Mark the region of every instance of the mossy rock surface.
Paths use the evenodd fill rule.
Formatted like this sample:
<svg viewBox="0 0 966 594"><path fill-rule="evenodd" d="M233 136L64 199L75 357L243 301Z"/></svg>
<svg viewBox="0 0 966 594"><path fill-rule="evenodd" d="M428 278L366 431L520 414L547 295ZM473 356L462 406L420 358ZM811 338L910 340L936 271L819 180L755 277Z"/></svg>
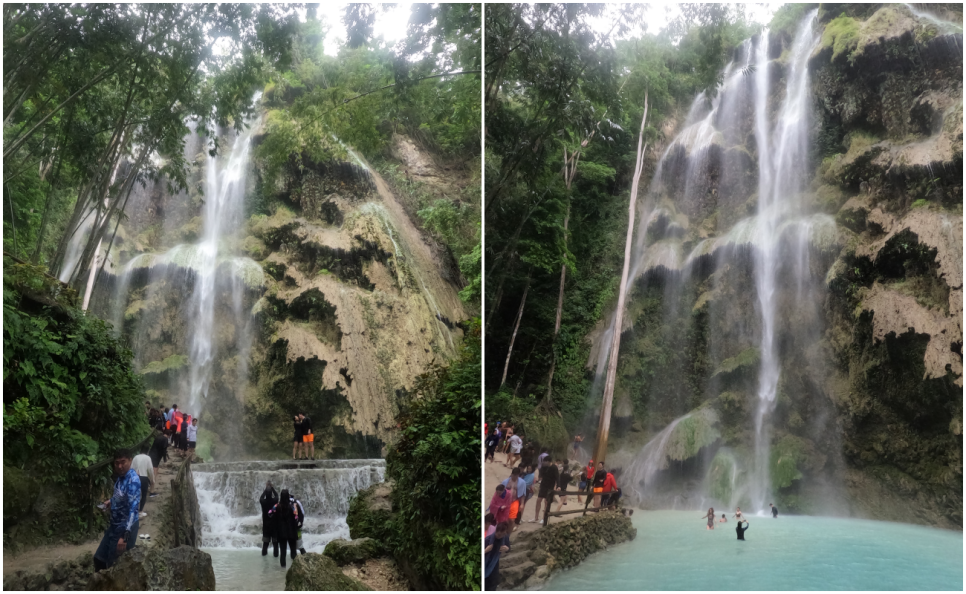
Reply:
<svg viewBox="0 0 966 594"><path fill-rule="evenodd" d="M174 354L160 361L153 361L147 364L140 372L142 375L153 374L159 374L180 369L188 365L188 357L185 355Z"/></svg>
<svg viewBox="0 0 966 594"><path fill-rule="evenodd" d="M352 539L370 538L383 543L390 534L387 525L392 516L390 497L391 493L391 484L381 483L358 492L351 500L346 519Z"/></svg>
<svg viewBox="0 0 966 594"><path fill-rule="evenodd" d="M747 370L752 368L758 364L759 360L759 350L753 346L744 350L736 356L723 360L717 367L711 377L719 375L730 374L740 369Z"/></svg>
<svg viewBox="0 0 966 594"><path fill-rule="evenodd" d="M327 544L323 554L331 558L341 567L353 563L361 562L371 558L378 557L384 554L385 550L382 544L378 541L371 538L366 537L353 540L335 539Z"/></svg>
<svg viewBox="0 0 966 594"><path fill-rule="evenodd" d="M716 427L719 421L717 413L712 408L703 408L678 422L669 438L665 449L665 453L668 459L678 461L687 460L697 455L701 449L714 443L722 436Z"/></svg>
<svg viewBox="0 0 966 594"><path fill-rule="evenodd" d="M337 564L329 556L313 553L308 553L296 557L286 574L285 591L370 591L368 587L360 581L345 575Z"/></svg>

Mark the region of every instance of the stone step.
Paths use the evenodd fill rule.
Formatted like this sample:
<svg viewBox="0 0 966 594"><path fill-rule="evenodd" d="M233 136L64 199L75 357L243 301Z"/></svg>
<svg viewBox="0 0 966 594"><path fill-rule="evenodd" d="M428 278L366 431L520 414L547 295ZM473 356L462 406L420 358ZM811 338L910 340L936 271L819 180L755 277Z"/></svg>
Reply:
<svg viewBox="0 0 966 594"><path fill-rule="evenodd" d="M500 563L501 573L504 569L508 569L529 561L528 557L530 553L530 549L518 549L514 547L509 553L502 555L499 562Z"/></svg>
<svg viewBox="0 0 966 594"><path fill-rule="evenodd" d="M504 569L501 558L500 570L501 578L500 586L506 589L511 589L516 587L523 583L535 570L535 565L528 560L523 563Z"/></svg>

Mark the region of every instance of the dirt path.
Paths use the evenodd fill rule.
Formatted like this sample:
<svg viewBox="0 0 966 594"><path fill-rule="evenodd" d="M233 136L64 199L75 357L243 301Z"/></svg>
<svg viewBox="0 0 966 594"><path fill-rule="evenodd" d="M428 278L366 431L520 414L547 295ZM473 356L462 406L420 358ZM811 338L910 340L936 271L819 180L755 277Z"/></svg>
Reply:
<svg viewBox="0 0 966 594"><path fill-rule="evenodd" d="M484 493L485 505L488 505L497 484L510 477L511 470L504 466L508 455L497 452L495 456L495 462L484 462ZM535 531L542 527L542 523L532 522L536 507L536 495L527 502L521 524L516 528L515 533ZM569 496L567 504L560 509L564 511L576 509L576 496ZM558 523L574 517L574 515L551 517L549 523ZM543 508L541 507L540 518L542 522ZM555 503L552 511L557 511Z"/></svg>
<svg viewBox="0 0 966 594"><path fill-rule="evenodd" d="M5 547L3 553L3 573L5 577L21 570L29 572L39 572L45 570L48 565L65 560L72 560L87 552L93 553L100 543L101 534L81 544L62 544L34 547L14 554ZM148 516L140 518L139 535L156 535L161 507L170 495L170 481L174 478L182 459L174 453L174 448L169 448L169 461L162 463L158 470L158 483L153 491L157 492L158 496L149 498L144 509Z"/></svg>

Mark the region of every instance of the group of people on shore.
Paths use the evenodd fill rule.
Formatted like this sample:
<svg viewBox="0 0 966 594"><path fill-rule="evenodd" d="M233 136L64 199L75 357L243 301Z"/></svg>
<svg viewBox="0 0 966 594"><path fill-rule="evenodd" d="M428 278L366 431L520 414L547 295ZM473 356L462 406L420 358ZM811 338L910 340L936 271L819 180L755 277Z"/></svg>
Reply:
<svg viewBox="0 0 966 594"><path fill-rule="evenodd" d="M568 504L567 490L577 481L577 504L584 504L582 496L593 497L594 509L616 509L621 493L613 473L606 471L603 461L596 465L591 461L585 468L562 457L552 458L548 448L525 442L523 434L511 423L498 422L492 427L486 426L485 453L484 462L495 464L497 451L507 454L503 466L510 469L510 475L496 486L485 515L484 560L484 590L495 590L499 582L499 557L511 549L510 536L523 523L542 523L541 510L545 504L548 510L556 502L555 514ZM524 520L526 507L529 501L536 498L532 519ZM581 441L575 440L575 451Z"/></svg>
<svg viewBox="0 0 966 594"><path fill-rule="evenodd" d="M199 422L198 418L179 410L178 405L174 404L170 407L164 407L160 404L153 408L148 400L145 404L147 412L149 424L152 428L157 430L167 437L170 446L174 446L181 456L193 455L197 444L197 435Z"/></svg>
<svg viewBox="0 0 966 594"><path fill-rule="evenodd" d="M193 454L197 441L198 419L179 411L177 403L166 409L160 403L156 407L146 400L145 411L150 427L159 431L152 442L142 444L137 452L124 448L115 450L113 461L114 481L111 497L98 506L109 515L108 526L94 556L95 571L111 567L121 553L136 546L141 519L148 516L144 509L149 498L157 495L159 468L163 462L169 460L168 449L173 445L181 457Z"/></svg>
<svg viewBox="0 0 966 594"><path fill-rule="evenodd" d="M304 509L301 502L287 489L282 489L280 493L276 491L272 483L268 481L259 499L262 513L263 532L262 537L262 556L267 556L269 543L273 544L273 555L280 558L281 567L286 567L286 548L290 552L293 561L298 553L306 554L302 539L302 529L305 518Z"/></svg>

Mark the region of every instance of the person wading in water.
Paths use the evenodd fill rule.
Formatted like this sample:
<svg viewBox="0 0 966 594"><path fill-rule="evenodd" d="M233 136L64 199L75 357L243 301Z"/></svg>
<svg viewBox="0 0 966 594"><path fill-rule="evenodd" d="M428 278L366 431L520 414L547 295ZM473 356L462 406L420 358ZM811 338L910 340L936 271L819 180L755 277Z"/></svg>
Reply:
<svg viewBox="0 0 966 594"><path fill-rule="evenodd" d="M302 522L299 512L287 489L283 489L280 494L279 501L269 512L269 517L275 520L276 536L280 546L280 563L282 567L286 567L286 547L290 551L293 562L297 554L296 542L298 532Z"/></svg>
<svg viewBox="0 0 966 594"><path fill-rule="evenodd" d="M262 494L259 501L262 512L262 521L263 525L262 538L263 543L262 550L262 556L266 556L268 547L270 541L273 546L274 557L279 557L279 549L275 526L275 518L268 514L280 499L270 480L268 481Z"/></svg>
<svg viewBox="0 0 966 594"><path fill-rule="evenodd" d="M702 517L703 519L707 518L708 522L707 523L707 529L712 531L715 527L714 522L715 524L715 514L713 508L709 508L707 515Z"/></svg>

